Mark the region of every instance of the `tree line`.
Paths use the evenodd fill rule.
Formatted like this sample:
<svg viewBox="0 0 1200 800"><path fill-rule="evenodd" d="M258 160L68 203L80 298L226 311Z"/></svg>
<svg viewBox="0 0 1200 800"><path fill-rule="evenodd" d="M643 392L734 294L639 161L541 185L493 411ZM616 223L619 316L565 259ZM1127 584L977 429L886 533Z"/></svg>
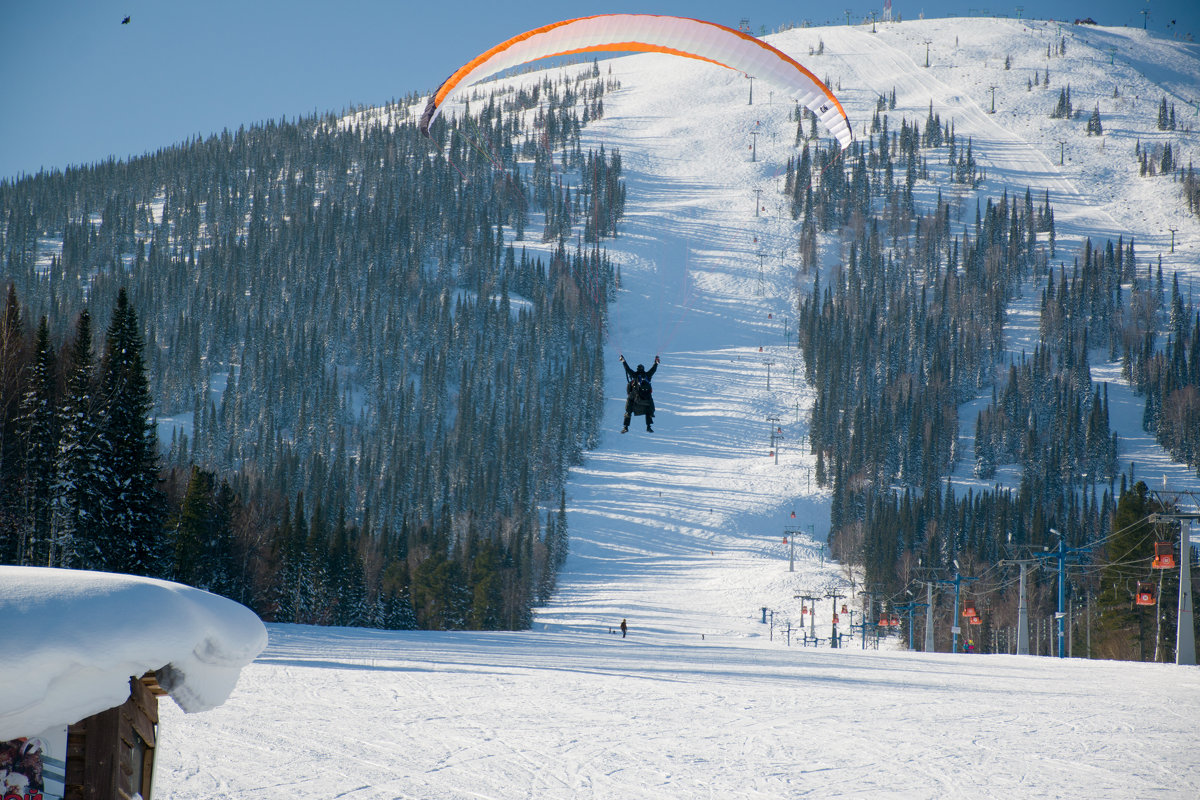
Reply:
<svg viewBox="0 0 1200 800"><path fill-rule="evenodd" d="M619 152L578 153L579 120L599 117L607 81L592 70L472 101L480 111L438 121L431 144L416 131L408 97L384 109L270 122L191 141L142 158L55 171L0 184L0 248L21 322L11 329L24 357L5 361L5 407L15 415L35 373L33 319L44 319L50 351L77 333L75 320L122 299L138 311L146 400L122 406L154 433L156 416L164 434L150 482L161 505L146 522L152 551L139 563L109 551L72 565L174 577L247 602L267 620L437 628L518 628L528 625L532 606L548 597L568 547L563 492L568 470L596 440L603 381L602 342L616 274L601 241L615 232L624 199ZM48 564L44 553L17 545L30 537L29 515L6 513L2 533L7 560ZM529 153L545 161L561 191L541 196ZM3 446L14 454L30 450L29 435L12 426ZM9 460L4 485L26 485L24 460ZM540 232L526 248L525 227L555 231L544 243ZM102 407L92 407L93 425L105 424Z"/></svg>
<svg viewBox="0 0 1200 800"><path fill-rule="evenodd" d="M90 316L85 309L76 318L74 337L68 342L53 341L46 316L41 317L32 336L14 288L9 284L0 325L0 358L5 366L0 388L0 499L0 556L3 562L156 574L160 523L165 507L158 487L156 430L149 416L152 403L142 359L143 344L138 320L125 292L119 293L97 357Z"/></svg>
<svg viewBox="0 0 1200 800"><path fill-rule="evenodd" d="M897 602L924 580L952 573L956 562L965 574L988 577L978 587L996 628L1016 624L1016 567L1007 560L1054 545L1060 534L1071 547L1092 546L1089 562L1073 580L1072 597L1096 603L1099 650L1117 657L1145 656L1146 614L1133 606L1135 572L1148 571L1154 536L1130 514L1160 501L1120 470L1120 442L1109 426L1108 386L1093 382L1088 358L1098 349L1124 361L1126 376L1146 398L1146 424L1179 460L1200 468L1193 439L1200 426L1194 405L1200 321L1174 285L1168 305L1161 269L1137 259L1132 239L1081 244L1072 264L1050 265L1058 247L1049 196L1036 203L1030 191L977 202L974 221L954 231L951 208L939 189L925 210L914 199L919 181L939 180L971 186L969 148L954 145L953 126L931 112L922 128L905 120L890 132L882 96L870 134L840 156L833 147L810 155L808 139L798 139L799 155L789 166L784 188L797 221L801 267L813 273L811 287L798 299L799 345L814 394L809 441L816 460L816 480L832 491L830 545L836 558L863 566L867 585ZM1042 284L1039 340L1032 353L1002 359L1006 309L1033 280ZM955 493L945 479L970 451L976 476L991 479L1001 467L1016 468L1017 486ZM959 406L990 388L992 397L976 416L972 438L959 431ZM1050 613L1056 601L1047 580L1033 578L1033 613ZM817 242L822 235L845 255L820 272ZM1174 610L1156 609L1156 642L1168 639ZM976 637L990 648L989 628Z"/></svg>

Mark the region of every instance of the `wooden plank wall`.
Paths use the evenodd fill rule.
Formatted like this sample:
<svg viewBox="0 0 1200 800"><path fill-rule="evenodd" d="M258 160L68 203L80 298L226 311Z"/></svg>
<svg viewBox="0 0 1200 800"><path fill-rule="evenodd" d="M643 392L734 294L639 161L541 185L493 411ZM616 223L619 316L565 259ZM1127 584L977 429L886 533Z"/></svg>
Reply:
<svg viewBox="0 0 1200 800"><path fill-rule="evenodd" d="M131 800L139 791L145 800L151 800L151 784L158 725L157 694L162 693L151 673L141 679L130 678L130 698L122 705L85 719L68 727L65 800Z"/></svg>

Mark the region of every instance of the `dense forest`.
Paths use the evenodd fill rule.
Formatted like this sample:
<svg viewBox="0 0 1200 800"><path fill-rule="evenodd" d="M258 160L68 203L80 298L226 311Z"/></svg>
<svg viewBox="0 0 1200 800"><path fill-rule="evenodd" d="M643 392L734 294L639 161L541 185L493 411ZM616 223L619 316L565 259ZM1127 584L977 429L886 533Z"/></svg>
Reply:
<svg viewBox="0 0 1200 800"><path fill-rule="evenodd" d="M1092 381L1088 358L1123 359L1126 376L1146 398L1145 426L1181 461L1199 469L1200 317L1174 281L1168 291L1160 265L1138 259L1133 241L1081 242L1070 262L1060 259L1050 199L1025 192L977 201L973 221L954 224L954 210L939 188L931 204L914 200L917 183L975 187L980 177L970 148L931 109L923 125L906 120L889 132L887 95L880 98L870 135L841 154L831 147L810 152L815 129L805 135L806 112L796 111L798 156L789 164L786 191L799 229L799 259L812 281L798 301L800 342L808 381L815 391L810 438L818 482L832 490L830 547L840 561L861 565L867 588L883 600L877 614L924 597L924 584L969 575L973 600L985 611L973 636L976 649L1011 651L1018 601L1018 558L1032 559L1059 544L1085 554L1070 570L1069 604L1096 612L1073 629L1080 648L1091 641L1094 654L1120 658L1171 658L1175 609L1158 602L1151 612L1134 606L1135 587L1154 581L1160 597L1171 597L1170 578L1151 568L1155 542L1178 540L1177 528L1146 523L1149 511L1170 511L1170 503L1121 471L1120 441L1109 427L1108 387ZM1040 342L1017 360L1002 354L1006 308L1021 292L1041 291ZM964 459L963 434L972 435L973 471L978 478L993 479L1000 467L1016 468L1019 485L956 495L944 478ZM1058 609L1052 574L1033 572L1029 599L1034 619L1046 620ZM959 407L991 391L991 401L978 413L973 431L960 431ZM819 271L821 238L843 257ZM959 624L945 601L936 610L940 630Z"/></svg>
<svg viewBox="0 0 1200 800"><path fill-rule="evenodd" d="M0 183L0 249L7 292L0 423L0 553L7 562L123 570L182 580L244 601L267 620L428 628L521 628L552 588L567 547L563 492L568 470L596 440L607 306L618 279L601 243L615 234L625 203L619 152L582 152L579 130L603 112L603 94L615 85L594 63L568 77L527 82L522 90L472 96L468 112L434 127L432 143L418 134L409 99L382 109L261 124L138 157ZM75 462L110 463L120 440L107 431L123 426L144 429L132 476L97 477ZM114 362L120 353L139 360L120 373L140 388L136 405L115 392ZM139 536L117 542L128 521L115 501L137 490ZM93 358L92 328L109 328L100 360ZM105 523L93 536L88 514ZM117 346L118 334L138 341Z"/></svg>

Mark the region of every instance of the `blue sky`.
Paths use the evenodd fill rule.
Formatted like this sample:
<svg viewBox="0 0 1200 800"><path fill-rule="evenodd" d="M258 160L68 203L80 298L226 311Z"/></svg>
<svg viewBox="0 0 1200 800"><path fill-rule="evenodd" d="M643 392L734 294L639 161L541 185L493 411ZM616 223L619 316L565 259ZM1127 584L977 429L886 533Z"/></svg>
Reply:
<svg viewBox="0 0 1200 800"><path fill-rule="evenodd" d="M605 2L437 0L195 0L189 3L166 0L0 0L0 178L116 157L123 158L244 124L386 102L412 91L427 92L467 59L503 39L548 22L596 13L629 12L687 15L736 26L742 17L770 30L786 22L845 23L847 10L860 19L882 8L882 1L849 0L836 4L774 0ZM1185 0L1046 0L1024 4L1022 15L1061 19L1091 16L1102 24L1142 26L1142 9L1149 9L1148 26L1161 33L1190 32L1200 40L1200 2ZM893 12L906 18L1002 14L1016 17L1019 4L970 0L893 0Z"/></svg>

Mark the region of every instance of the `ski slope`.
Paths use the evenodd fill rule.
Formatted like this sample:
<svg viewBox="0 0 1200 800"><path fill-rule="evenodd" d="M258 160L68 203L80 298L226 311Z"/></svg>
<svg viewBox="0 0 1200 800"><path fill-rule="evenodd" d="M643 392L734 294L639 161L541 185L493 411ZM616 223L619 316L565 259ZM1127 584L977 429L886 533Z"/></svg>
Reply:
<svg viewBox="0 0 1200 800"><path fill-rule="evenodd" d="M270 625L270 644L223 707L195 717L164 707L157 791L172 798L563 798L994 797L1200 797L1195 721L1200 717L1200 671L1168 665L905 652L894 639L874 649L827 647L834 601L822 598L814 628L822 647L800 646L801 595L841 594L860 608L849 570L823 560L820 544L828 533L828 497L810 479L814 463L802 446L813 393L803 382L790 308L812 278L795 274L795 228L779 191L795 134L790 105L762 85L727 70L657 54L606 61L623 88L605 96L605 117L585 129L586 145L621 149L628 189L626 217L608 251L621 266L622 286L612 312L605 431L600 445L574 473L567 497L571 550L558 590L527 633L378 632ZM793 30L769 39L831 81L860 132L881 93L897 91L893 129L903 114L922 123L930 105L972 142L989 180L979 193L945 187L966 223L980 197L1049 190L1058 225L1060 258L1069 260L1081 236L1135 235L1140 260L1162 255L1164 268L1199 276L1200 228L1169 181L1138 180L1132 145L1164 91L1186 109L1184 88L1200 84L1198 50L1135 31L976 19L915 21L902 24ZM1114 423L1123 437L1122 461L1154 464L1183 490L1200 483L1140 432L1138 398L1112 388ZM628 434L619 434L625 391L618 353L635 365L663 356L654 384L658 414L652 435L636 417ZM1068 72L1075 104L1089 113L1119 75L1124 86L1105 121L1105 141L1085 140L1081 123L1046 117ZM1017 352L1036 332L1035 289L1011 309L1010 346ZM1025 74L1046 67L1046 45L1068 35L1068 56L1049 60L1052 86L1026 93ZM1116 382L1120 373L1098 356L1091 361L1097 378ZM1187 159L1197 153L1196 136L1172 133ZM1177 228L1175 253L1166 252L1165 221ZM631 625L628 639L613 632L623 618ZM924 68L925 39L931 41L931 68ZM771 428L782 432L772 456ZM937 187L921 185L927 202Z"/></svg>
<svg viewBox="0 0 1200 800"><path fill-rule="evenodd" d="M1195 767L1196 670L1160 665L1004 656L960 656L788 647L764 637L696 637L640 629L636 618L628 640L599 631L489 634L406 633L272 626L269 650L244 672L235 696L213 712L185 717L170 704L163 704L157 791L170 798L615 798L985 798L1002 793L1021 798L1195 797L1200 786Z"/></svg>

